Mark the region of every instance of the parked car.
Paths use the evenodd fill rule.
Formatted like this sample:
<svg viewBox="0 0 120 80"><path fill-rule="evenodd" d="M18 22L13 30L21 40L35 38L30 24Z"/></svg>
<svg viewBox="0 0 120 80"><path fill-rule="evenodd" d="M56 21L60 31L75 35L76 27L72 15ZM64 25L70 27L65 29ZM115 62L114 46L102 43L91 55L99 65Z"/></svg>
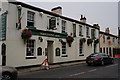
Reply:
<svg viewBox="0 0 120 80"><path fill-rule="evenodd" d="M2 77L2 79L0 80L16 80L17 78L17 70L15 68L7 66L1 66L0 64L0 77Z"/></svg>
<svg viewBox="0 0 120 80"><path fill-rule="evenodd" d="M101 64L99 65L109 64L113 64L114 63L114 59L110 56L104 53L92 53L94 54L90 54L86 59L86 63L89 65L94 65Z"/></svg>

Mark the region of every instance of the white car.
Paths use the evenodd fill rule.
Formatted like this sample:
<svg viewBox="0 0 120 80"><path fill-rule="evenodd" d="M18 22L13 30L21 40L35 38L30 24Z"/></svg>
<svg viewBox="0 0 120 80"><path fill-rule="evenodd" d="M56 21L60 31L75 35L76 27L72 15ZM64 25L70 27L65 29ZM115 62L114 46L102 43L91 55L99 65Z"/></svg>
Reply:
<svg viewBox="0 0 120 80"><path fill-rule="evenodd" d="M0 64L0 76L1 80L16 80L17 78L17 74L18 74L16 69L13 67L5 66L1 66Z"/></svg>

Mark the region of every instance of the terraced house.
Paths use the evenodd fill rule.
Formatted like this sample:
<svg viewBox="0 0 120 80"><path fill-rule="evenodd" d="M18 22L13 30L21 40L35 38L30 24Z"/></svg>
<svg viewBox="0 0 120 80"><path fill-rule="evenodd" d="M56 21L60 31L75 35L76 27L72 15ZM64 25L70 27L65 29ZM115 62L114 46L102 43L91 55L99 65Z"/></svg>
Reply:
<svg viewBox="0 0 120 80"><path fill-rule="evenodd" d="M118 43L119 37L116 35L111 34L109 28L106 28L105 32L100 31L100 52L106 53L107 54L113 57L118 58L120 53L120 48Z"/></svg>
<svg viewBox="0 0 120 80"><path fill-rule="evenodd" d="M3 3L2 14L1 13L2 23L2 27L1 25L2 31L2 36L0 36L1 42L2 55L1 56L2 60L2 64L5 65L17 67L27 66L40 65L47 58L49 63L56 63L72 61L80 60L84 60L86 56L87 56L91 53L95 52L99 52L99 25L97 24L91 25L86 23L86 19L82 14L80 20L75 20L71 18L63 16L62 13L62 7L57 7L50 10L52 11L47 11L43 9L24 3L20 2L5 2L7 3Z"/></svg>

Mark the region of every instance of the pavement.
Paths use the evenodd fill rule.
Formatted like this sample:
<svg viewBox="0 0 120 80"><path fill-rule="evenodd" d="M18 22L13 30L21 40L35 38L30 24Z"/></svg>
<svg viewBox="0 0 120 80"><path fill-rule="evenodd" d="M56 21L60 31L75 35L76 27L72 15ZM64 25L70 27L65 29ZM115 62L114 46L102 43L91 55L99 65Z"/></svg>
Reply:
<svg viewBox="0 0 120 80"><path fill-rule="evenodd" d="M85 61L80 61L78 62L72 62L68 63L54 64L50 65L50 67L48 68L42 66L38 67L27 68L25 69L20 69L18 70L18 74L20 74L32 72L44 70L47 70L57 68L69 66L80 64L85 63Z"/></svg>

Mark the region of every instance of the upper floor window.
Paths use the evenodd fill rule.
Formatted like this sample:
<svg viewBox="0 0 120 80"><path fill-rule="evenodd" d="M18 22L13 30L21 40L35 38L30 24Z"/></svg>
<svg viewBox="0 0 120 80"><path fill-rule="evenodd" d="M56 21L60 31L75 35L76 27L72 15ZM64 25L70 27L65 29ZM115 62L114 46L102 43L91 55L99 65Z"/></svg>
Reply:
<svg viewBox="0 0 120 80"><path fill-rule="evenodd" d="M0 40L5 40L6 38L6 31L7 19L7 14L6 13L2 13L4 14L0 15Z"/></svg>
<svg viewBox="0 0 120 80"><path fill-rule="evenodd" d="M62 33L65 33L66 31L66 21L62 20Z"/></svg>
<svg viewBox="0 0 120 80"><path fill-rule="evenodd" d="M76 37L76 24L73 24L73 37Z"/></svg>
<svg viewBox="0 0 120 80"><path fill-rule="evenodd" d="M89 33L89 27L86 27L86 37L90 38Z"/></svg>
<svg viewBox="0 0 120 80"><path fill-rule="evenodd" d="M91 39L94 40L95 38L95 29L91 29Z"/></svg>
<svg viewBox="0 0 120 80"><path fill-rule="evenodd" d="M56 27L56 17L51 17L49 20L49 29L55 29Z"/></svg>
<svg viewBox="0 0 120 80"><path fill-rule="evenodd" d="M34 19L35 13L30 11L28 11L27 14L27 26L34 26Z"/></svg>
<svg viewBox="0 0 120 80"><path fill-rule="evenodd" d="M113 38L113 43L115 43L115 38Z"/></svg>
<svg viewBox="0 0 120 80"><path fill-rule="evenodd" d="M82 27L83 26L79 25L79 36L83 36Z"/></svg>

